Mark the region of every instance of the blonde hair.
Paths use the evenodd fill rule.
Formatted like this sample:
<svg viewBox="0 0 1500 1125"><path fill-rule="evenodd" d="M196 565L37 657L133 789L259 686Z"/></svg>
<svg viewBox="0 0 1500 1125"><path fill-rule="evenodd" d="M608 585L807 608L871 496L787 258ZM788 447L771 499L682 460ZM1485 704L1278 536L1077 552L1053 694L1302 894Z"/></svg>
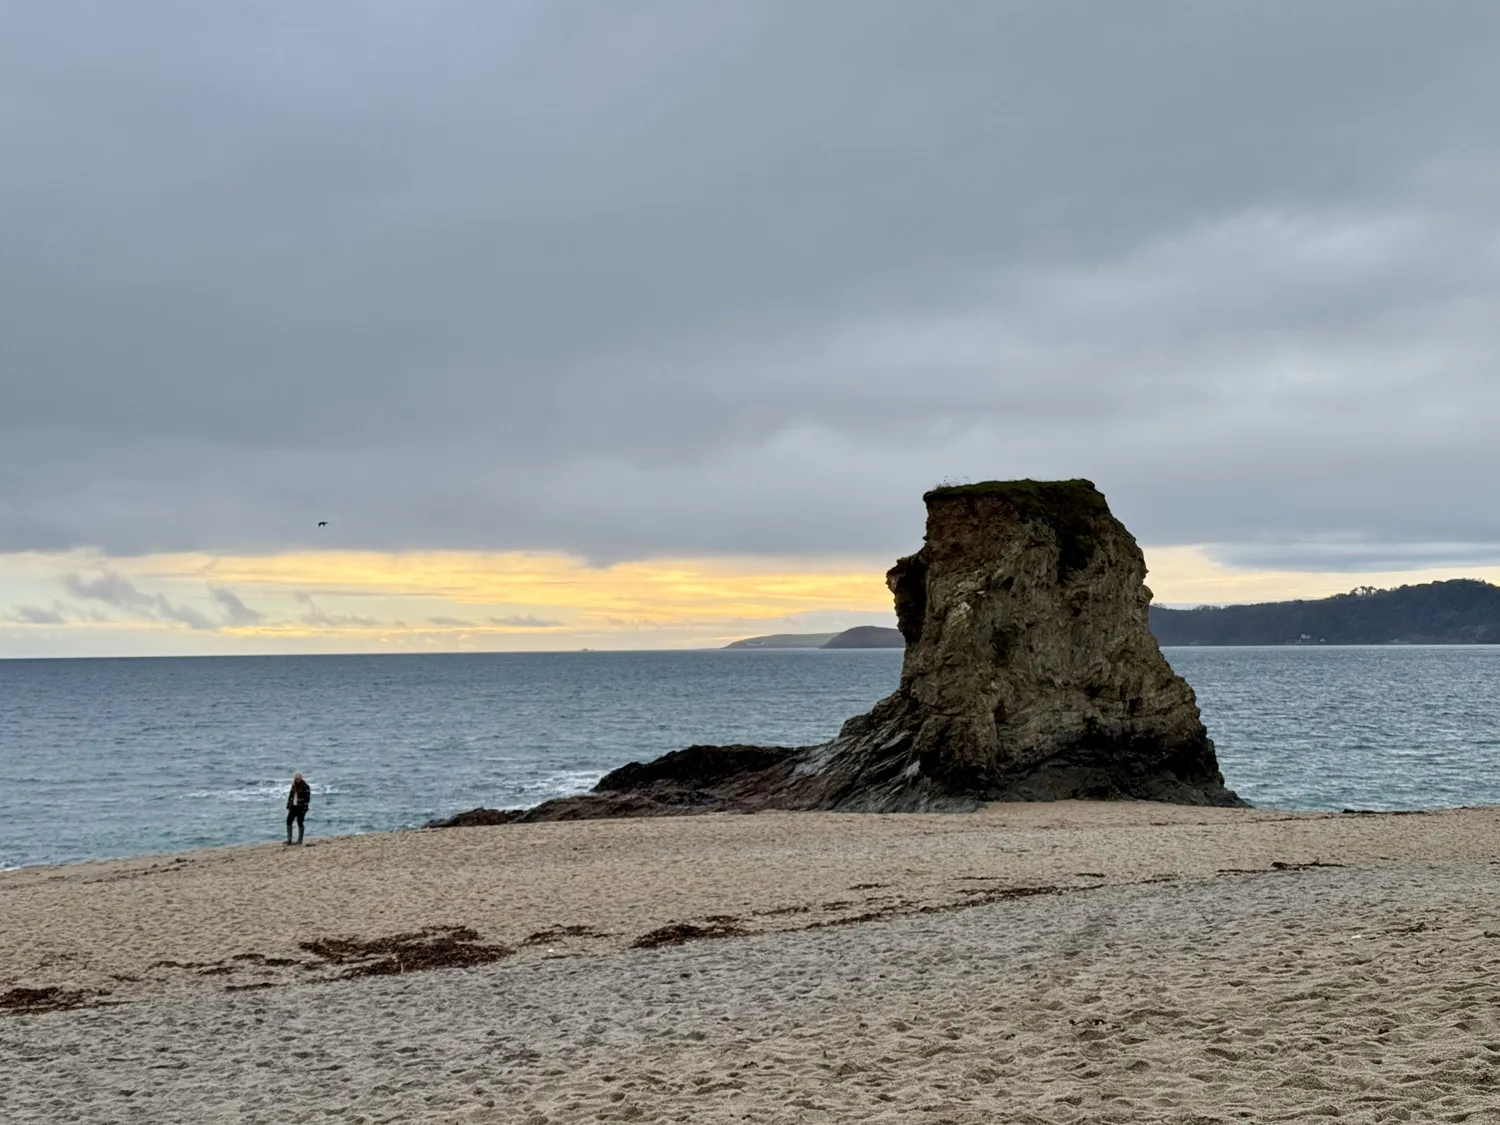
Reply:
<svg viewBox="0 0 1500 1125"><path fill-rule="evenodd" d="M303 775L298 771L294 771L293 780L303 780Z"/></svg>

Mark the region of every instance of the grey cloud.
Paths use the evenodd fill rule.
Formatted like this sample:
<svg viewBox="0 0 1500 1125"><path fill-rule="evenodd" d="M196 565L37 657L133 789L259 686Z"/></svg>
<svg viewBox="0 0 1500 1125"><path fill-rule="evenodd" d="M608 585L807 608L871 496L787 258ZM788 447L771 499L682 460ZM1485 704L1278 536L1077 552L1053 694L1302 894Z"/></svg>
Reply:
<svg viewBox="0 0 1500 1125"><path fill-rule="evenodd" d="M285 22L207 5L136 4L116 12L59 1L12 12L0 50L6 251L0 265L0 550L95 545L110 551L324 547L566 548L597 560L670 553L902 552L921 537L920 491L943 476L1092 476L1145 542L1213 542L1250 560L1258 543L1315 544L1333 534L1368 564L1398 545L1468 544L1466 559L1500 561L1500 524L1485 486L1500 469L1493 441L1500 292L1500 7L1478 0L1423 6L1380 0L915 5L899 0L797 5L673 2L607 5L441 3L410 9L329 2Z"/></svg>
<svg viewBox="0 0 1500 1125"><path fill-rule="evenodd" d="M1321 542L1314 538L1303 542L1240 543L1212 547L1208 553L1215 561L1237 568L1289 570L1313 572L1390 572L1433 567L1492 566L1500 555L1493 543L1411 542L1386 542L1358 538L1340 542Z"/></svg>
<svg viewBox="0 0 1500 1125"><path fill-rule="evenodd" d="M457 618L442 616L430 617L426 619L428 624L446 628L463 628L472 627L474 623Z"/></svg>
<svg viewBox="0 0 1500 1125"><path fill-rule="evenodd" d="M23 605L6 612L0 619L10 623L37 625L65 625L68 620L58 608L50 609L29 605Z"/></svg>
<svg viewBox="0 0 1500 1125"><path fill-rule="evenodd" d="M102 601L123 608L136 609L154 604L152 598L141 593L127 580L115 573L107 571L96 578L86 579L76 574L67 574L63 580L66 588L77 597Z"/></svg>
<svg viewBox="0 0 1500 1125"><path fill-rule="evenodd" d="M87 579L75 574L66 574L63 579L64 586L76 597L99 601L125 611L153 619L177 622L195 630L211 631L218 628L217 624L192 607L173 604L162 594L148 594L141 591L128 580L112 571L106 571L97 578Z"/></svg>
<svg viewBox="0 0 1500 1125"><path fill-rule="evenodd" d="M302 623L318 627L331 628L343 628L347 627L362 628L399 628L405 625L400 621L384 622L367 616L336 614L327 612L317 605L311 595L300 592L293 595L295 600L305 606L307 611L300 619Z"/></svg>
<svg viewBox="0 0 1500 1125"><path fill-rule="evenodd" d="M230 588L210 586L208 591L227 622L232 625L244 625L253 624L264 620L264 614L246 605Z"/></svg>

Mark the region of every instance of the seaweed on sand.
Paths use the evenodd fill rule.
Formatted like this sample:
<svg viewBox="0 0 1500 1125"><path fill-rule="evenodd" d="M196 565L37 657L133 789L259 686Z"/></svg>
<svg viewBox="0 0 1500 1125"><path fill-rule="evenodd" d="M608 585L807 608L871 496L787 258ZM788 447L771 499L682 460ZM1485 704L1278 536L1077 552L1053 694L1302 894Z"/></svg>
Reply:
<svg viewBox="0 0 1500 1125"><path fill-rule="evenodd" d="M511 947L481 943L478 932L465 926L441 926L374 939L344 938L326 938L300 943L301 948L329 964L348 967L340 978L387 975L435 969L468 967L497 961L514 953Z"/></svg>
<svg viewBox="0 0 1500 1125"><path fill-rule="evenodd" d="M14 987L0 994L0 1013L29 1015L68 1009L87 1005L98 996L108 994L92 989L67 989L57 986L33 987Z"/></svg>

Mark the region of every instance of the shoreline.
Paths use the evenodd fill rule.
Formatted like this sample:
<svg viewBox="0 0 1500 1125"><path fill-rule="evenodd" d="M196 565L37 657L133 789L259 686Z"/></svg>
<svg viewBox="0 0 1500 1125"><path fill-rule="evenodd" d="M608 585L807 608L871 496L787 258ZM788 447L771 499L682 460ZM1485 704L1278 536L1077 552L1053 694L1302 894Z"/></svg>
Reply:
<svg viewBox="0 0 1500 1125"><path fill-rule="evenodd" d="M370 940L442 926L465 927L523 959L545 945L549 953L616 950L656 929L675 925L730 926L744 935L942 910L982 899L976 891L1046 887L1057 892L1154 880L1211 879L1228 872L1335 863L1354 866L1479 860L1500 852L1500 805L1430 811L1334 813L1184 806L1141 801L996 803L970 814L781 812L549 822L482 827L406 830L313 838L299 847L273 842L0 871L0 988L88 988L96 1001L115 1002L232 983L274 986L338 975L306 954L303 942L331 939ZM214 970L202 981L177 966ZM265 958L287 963L261 972Z"/></svg>
<svg viewBox="0 0 1500 1125"><path fill-rule="evenodd" d="M915 816L981 816L991 809L1025 805L1050 806L1102 806L1119 805L1193 809L1206 807L1125 798L1095 801L995 802L975 810L928 813L889 812L873 813L828 812L817 810L764 810L753 812L717 812L646 818L656 820L698 819L707 816L722 817L780 815L800 816L809 815L902 817ZM93 857L58 862L0 866L0 879L11 874L44 871L63 872L86 866L168 860L237 851L286 847L279 838L214 845L170 851L132 853L124 855ZM1400 817L1500 809L1500 804L1486 804L1393 809L1344 808L1340 809L1294 809L1252 804L1240 810L1290 817ZM463 831L476 827L513 828L516 824L470 825L433 827L425 824L322 835L307 834L303 849L338 841L431 832ZM458 812L455 816L474 811L522 812L535 805L493 810L483 807ZM622 816L597 818L604 821L642 819ZM567 794L563 797L587 795L591 790L578 794ZM560 821L551 823L579 823L583 821Z"/></svg>
<svg viewBox="0 0 1500 1125"><path fill-rule="evenodd" d="M0 1050L18 1062L0 1075L0 1099L17 1122L72 1120L278 1121L320 1111L348 1121L799 1120L1153 1122L1233 1104L1305 1113L1309 1088L1361 1121L1401 1120L1359 1106L1412 1110L1441 1096L1453 1112L1479 1112L1500 1080L1500 1017L1485 1016L1500 969L1500 904L1492 888L1500 851L1500 807L1356 815L1114 802L992 805L972 814L760 813L377 833L46 867L0 873L0 993L30 1002L0 1012ZM1289 1088L1299 1065L1320 1085Z"/></svg>

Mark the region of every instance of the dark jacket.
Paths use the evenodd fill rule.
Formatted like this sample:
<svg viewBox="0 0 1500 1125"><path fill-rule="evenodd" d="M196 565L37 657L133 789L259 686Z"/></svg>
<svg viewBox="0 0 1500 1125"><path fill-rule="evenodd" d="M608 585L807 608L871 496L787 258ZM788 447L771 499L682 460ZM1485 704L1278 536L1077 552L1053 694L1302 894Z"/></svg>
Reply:
<svg viewBox="0 0 1500 1125"><path fill-rule="evenodd" d="M288 796L286 808L291 809L298 808L306 810L310 803L311 791L307 782L303 779L294 779Z"/></svg>

